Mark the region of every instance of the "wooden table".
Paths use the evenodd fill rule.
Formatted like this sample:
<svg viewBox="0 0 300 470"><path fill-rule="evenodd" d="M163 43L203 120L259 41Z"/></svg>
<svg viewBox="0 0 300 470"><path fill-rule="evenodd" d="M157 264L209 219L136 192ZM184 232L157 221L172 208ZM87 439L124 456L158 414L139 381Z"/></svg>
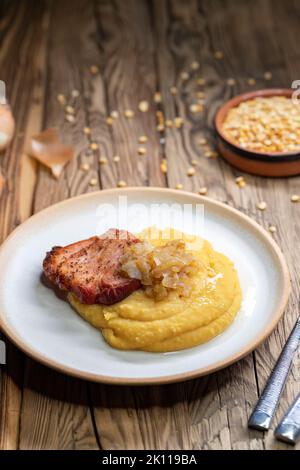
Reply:
<svg viewBox="0 0 300 470"><path fill-rule="evenodd" d="M7 83L7 92L16 120L16 136L11 146L1 158L0 164L7 181L0 199L0 235L2 241L19 224L32 214L60 200L101 188L115 187L119 180L125 180L128 185L175 186L180 182L186 190L196 192L205 185L209 196L239 209L267 228L272 223L278 228L274 236L286 256L290 269L293 287L286 314L270 338L253 353L231 367L207 377L185 383L155 387L121 387L96 385L65 376L43 367L23 354L7 340L7 365L0 368L0 448L7 449L284 449L288 446L275 442L271 431L266 436L247 429L247 419L297 316L300 283L299 278L300 253L299 249L300 205L289 202L291 194L300 192L300 178L272 179L246 176L247 186L241 189L234 182L239 173L220 159L206 158L198 142L205 137L213 147L215 138L212 122L216 108L232 95L249 89L277 86L290 87L292 80L300 79L300 3L293 1L174 0L82 0L28 1L2 1L0 7L0 77ZM26 148L31 135L50 126L59 128L64 141L76 147L77 156L67 167L59 179L53 178L48 170L26 155ZM281 400L277 418L281 416L299 391L299 355ZM75 89L81 92L75 103L76 123L68 123L56 95L68 96ZM156 112L159 108L169 120L181 115L184 121L182 128L167 128L164 142L156 128ZM189 110L197 92L203 88L206 96L205 111L195 114ZM92 128L92 137L100 146L91 158L84 156L90 140L82 131L85 126ZM138 136L148 135L147 156L137 156ZM185 176L193 158L199 162L195 177ZM110 127L106 120L112 110L118 110L121 115ZM139 100L147 100L151 107L145 114L138 110ZM257 210L256 204L264 199L269 207L264 213ZM159 167L162 157L168 160L168 173L164 174ZM152 98L158 89L162 94L162 104L156 104ZM127 120L123 114L125 109L134 109L135 117ZM89 160L90 171L80 171L80 164ZM265 71L272 71L273 79L267 82L263 77ZM99 165L99 156L106 156L109 164ZM215 59L214 51L223 51L224 59ZM205 78L206 86L197 85L196 78ZM99 72L91 74L90 65L97 65ZM227 84L228 77L237 80L233 87ZM118 165L112 161L115 155L122 157ZM175 96L169 91L175 85L179 92ZM249 86L247 79L256 78L255 85ZM98 185L92 187L89 182L95 177Z"/></svg>

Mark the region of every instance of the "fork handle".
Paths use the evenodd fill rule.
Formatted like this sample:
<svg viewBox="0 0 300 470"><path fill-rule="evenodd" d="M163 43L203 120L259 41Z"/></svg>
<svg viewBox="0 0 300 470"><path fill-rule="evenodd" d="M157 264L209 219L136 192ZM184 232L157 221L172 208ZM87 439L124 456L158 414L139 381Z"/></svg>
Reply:
<svg viewBox="0 0 300 470"><path fill-rule="evenodd" d="M280 440L286 442L290 444L295 445L300 437L300 392L299 394L280 422L275 431L275 437Z"/></svg>
<svg viewBox="0 0 300 470"><path fill-rule="evenodd" d="M292 362L294 354L297 348L300 338L300 317L299 317L282 351L273 370L261 395L248 422L248 427L263 431L268 430L270 426L282 392L287 379Z"/></svg>

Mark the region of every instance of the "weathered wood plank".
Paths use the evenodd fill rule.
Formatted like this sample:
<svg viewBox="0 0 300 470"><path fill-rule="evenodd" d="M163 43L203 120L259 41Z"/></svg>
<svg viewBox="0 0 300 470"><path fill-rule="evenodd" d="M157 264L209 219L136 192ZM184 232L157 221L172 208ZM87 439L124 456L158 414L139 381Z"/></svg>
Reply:
<svg viewBox="0 0 300 470"><path fill-rule="evenodd" d="M6 177L6 185L0 199L0 235L1 241L30 213L30 209L22 210L22 200L30 198L30 189L24 193L20 186L21 176L21 156L24 143L24 136L32 126L27 118L27 111L30 107L33 91L37 81L38 64L37 59L41 52L40 43L43 25L38 21L42 16L45 9L43 3L30 1L26 3L11 2L2 6L0 16L0 62L1 78L6 82L7 90L7 97L11 104L16 121L16 132L14 140L10 148L1 157L1 168ZM23 355L12 345L6 339L7 347L7 365L1 368L0 377L0 398L1 402L0 415L0 449L14 449L18 446L20 411L23 381ZM31 173L27 171L27 176Z"/></svg>
<svg viewBox="0 0 300 470"><path fill-rule="evenodd" d="M114 154L120 155L121 160L118 166L118 178L125 181L130 186L139 185L163 185L165 180L159 168L159 161L162 156L156 126L155 108L153 98L156 87L156 78L153 53L154 45L151 36L151 28L147 3L132 0L127 2L96 2L97 35L96 40L97 50L94 50L94 60L98 58L102 74L107 114L116 109L120 116L111 127L111 134ZM146 101L149 105L149 112L140 112L139 107L139 101ZM102 187L110 187L112 182L106 179L106 168L103 168ZM124 117L124 113L127 109L134 111L134 116L131 120ZM139 145L138 138L144 135L148 136L148 143ZM146 156L138 155L138 147L145 147L147 151Z"/></svg>
<svg viewBox="0 0 300 470"><path fill-rule="evenodd" d="M98 57L103 70L104 90L109 111L116 110L120 111L120 116L112 126L112 137L114 149L121 156L118 177L131 185L150 185L160 186L165 184L165 178L159 167L160 160L163 156L163 149L159 141L159 135L156 129L156 119L153 98L157 85L153 37L148 7L146 2L122 2L108 3L99 1L97 5L98 39L99 50L94 52L94 61ZM92 399L99 438L102 448L107 449L187 448L190 444L188 432L189 426L189 419L185 411L187 407L186 402L181 403L180 399L183 389L181 384L170 387L126 388L92 385ZM139 135L147 135L147 156L138 156L138 139ZM141 100L146 100L150 106L148 113L141 113L138 109L138 105ZM125 109L132 109L135 114L134 119L126 120L122 115ZM109 187L111 183L103 169L101 179L103 187ZM170 402L169 396L174 397Z"/></svg>
<svg viewBox="0 0 300 470"><path fill-rule="evenodd" d="M76 148L78 156L68 166L57 182L46 169L40 166L38 168L33 208L37 211L53 203L75 194L79 194L90 190L89 182L92 177L98 174L98 163L95 156L89 157L90 171L84 173L77 170L85 158L84 154L88 147L88 141L83 132L83 128L88 125L85 113L81 72L84 58L84 51L74 25L89 19L85 16L86 6L83 2L57 2L53 3L49 25L50 42L47 57L46 99L43 103L44 115L39 123L40 128L57 127L60 131L64 141L72 143ZM86 383L49 370L28 359L26 359L25 378L22 404L19 445L21 449L87 449L98 448L92 421ZM56 98L61 92L71 101L71 92L75 89L80 91L80 96L72 102L76 110L76 121L73 125L65 121L64 112Z"/></svg>
<svg viewBox="0 0 300 470"><path fill-rule="evenodd" d="M88 403L87 386L85 382L70 378L42 366L31 360L26 361L22 410L20 426L20 449L63 449L67 450L86 449L98 449L93 429L92 420Z"/></svg>
<svg viewBox="0 0 300 470"><path fill-rule="evenodd" d="M187 190L196 191L202 186L209 186L209 195L222 200L230 200L231 204L238 205L234 196L240 197L234 182L234 171L220 160L206 158L198 143L201 138L206 138L210 145L214 146L214 136L212 130L212 119L213 113L223 97L224 85L224 78L219 72L216 60L212 58L212 45L206 32L217 11L208 1L199 12L197 2L190 2L187 9L182 2L163 2L155 1L154 6L154 16L161 19L155 22L156 29L160 84L163 91L166 114L177 112L185 120L181 130L173 129L166 138L166 156L169 163L168 181L172 186L180 181ZM196 424L192 426L193 446L199 448L261 447L262 443L251 442L247 428L247 410L250 398L257 398L257 391L252 357L250 355L242 364L232 367L227 371L216 374L209 382L213 384L213 393L207 393L202 383L208 379L199 379L193 383L193 391L197 390L197 399L188 403ZM207 112L194 115L188 108L195 100L197 90L205 91ZM193 159L198 162L196 175L191 179L185 174ZM209 416L204 415L200 403L204 402L206 408L207 400L213 411ZM171 96L170 88L175 83L179 91L175 101ZM197 78L206 78L206 87L197 87ZM198 62L199 68L195 71L192 66L192 62ZM232 195L224 183L231 182ZM182 72L188 73L187 80L182 81ZM233 386L235 394L230 393Z"/></svg>
<svg viewBox="0 0 300 470"><path fill-rule="evenodd" d="M299 313L299 302L300 288L297 270L300 260L299 250L294 249L300 226L299 206L290 202L290 196L295 193L299 193L300 187L300 177L280 180L260 180L258 187L263 197L271 207L267 217L261 217L262 223L267 226L269 216L278 228L276 235L276 240L285 254L290 270L292 285L292 292L286 313L273 335L256 351L257 363L257 369L260 387L262 388L281 350L286 339L294 324ZM265 33L268 37L273 38L274 44L270 43L268 48L266 44L262 53L262 57L273 57L276 81L282 87L290 87L293 80L300 76L300 66L297 57L300 53L295 46L293 38L300 34L295 19L300 13L300 8L298 2L291 2L287 11L282 2L276 2L270 2L266 13L272 19L265 28ZM265 437L265 449L286 449L290 447L275 440L272 432L280 419L297 394L300 385L299 368L299 353L298 353L286 387L282 396L272 429ZM263 26L262 20L258 19L262 30ZM295 449L300 449L299 442ZM285 47L281 48L284 40Z"/></svg>

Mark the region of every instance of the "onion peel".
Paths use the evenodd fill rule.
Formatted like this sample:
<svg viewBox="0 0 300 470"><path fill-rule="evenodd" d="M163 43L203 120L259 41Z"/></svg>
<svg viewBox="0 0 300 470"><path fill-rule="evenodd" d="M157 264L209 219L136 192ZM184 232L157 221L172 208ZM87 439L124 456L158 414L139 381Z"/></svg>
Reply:
<svg viewBox="0 0 300 470"><path fill-rule="evenodd" d="M1 196L5 183L5 179L0 169L0 196Z"/></svg>
<svg viewBox="0 0 300 470"><path fill-rule="evenodd" d="M13 137L15 129L15 122L10 106L6 104L0 104L0 151L2 151L6 149L10 143Z"/></svg>
<svg viewBox="0 0 300 470"><path fill-rule="evenodd" d="M58 132L54 128L49 128L31 137L28 152L31 156L50 169L55 178L59 178L66 164L74 157L75 151L74 146L63 144L60 140Z"/></svg>

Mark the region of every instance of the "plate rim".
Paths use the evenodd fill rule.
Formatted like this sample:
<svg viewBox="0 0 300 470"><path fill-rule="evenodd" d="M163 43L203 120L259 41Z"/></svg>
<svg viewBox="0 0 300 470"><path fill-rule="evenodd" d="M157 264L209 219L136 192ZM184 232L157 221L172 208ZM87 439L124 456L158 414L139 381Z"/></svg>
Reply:
<svg viewBox="0 0 300 470"><path fill-rule="evenodd" d="M81 371L71 367L63 365L36 350L25 342L5 320L4 308L1 304L0 296L0 328L13 344L31 358L52 369L64 374L84 380L111 385L155 385L180 382L189 380L210 374L229 366L240 360L258 347L265 339L269 337L283 315L291 291L290 274L286 260L279 246L267 231L259 224L247 215L235 208L206 196L202 196L188 191L159 187L152 187L134 186L125 188L114 188L99 190L69 198L49 206L31 216L12 231L0 246L0 258L7 245L25 225L31 224L33 219L37 218L51 210L72 204L76 201L105 194L144 192L160 192L169 194L193 197L205 204L221 209L248 224L250 229L260 235L267 243L274 255L283 277L283 289L271 321L263 332L239 351L228 358L217 362L212 365L186 372L158 377L134 378L114 377Z"/></svg>

